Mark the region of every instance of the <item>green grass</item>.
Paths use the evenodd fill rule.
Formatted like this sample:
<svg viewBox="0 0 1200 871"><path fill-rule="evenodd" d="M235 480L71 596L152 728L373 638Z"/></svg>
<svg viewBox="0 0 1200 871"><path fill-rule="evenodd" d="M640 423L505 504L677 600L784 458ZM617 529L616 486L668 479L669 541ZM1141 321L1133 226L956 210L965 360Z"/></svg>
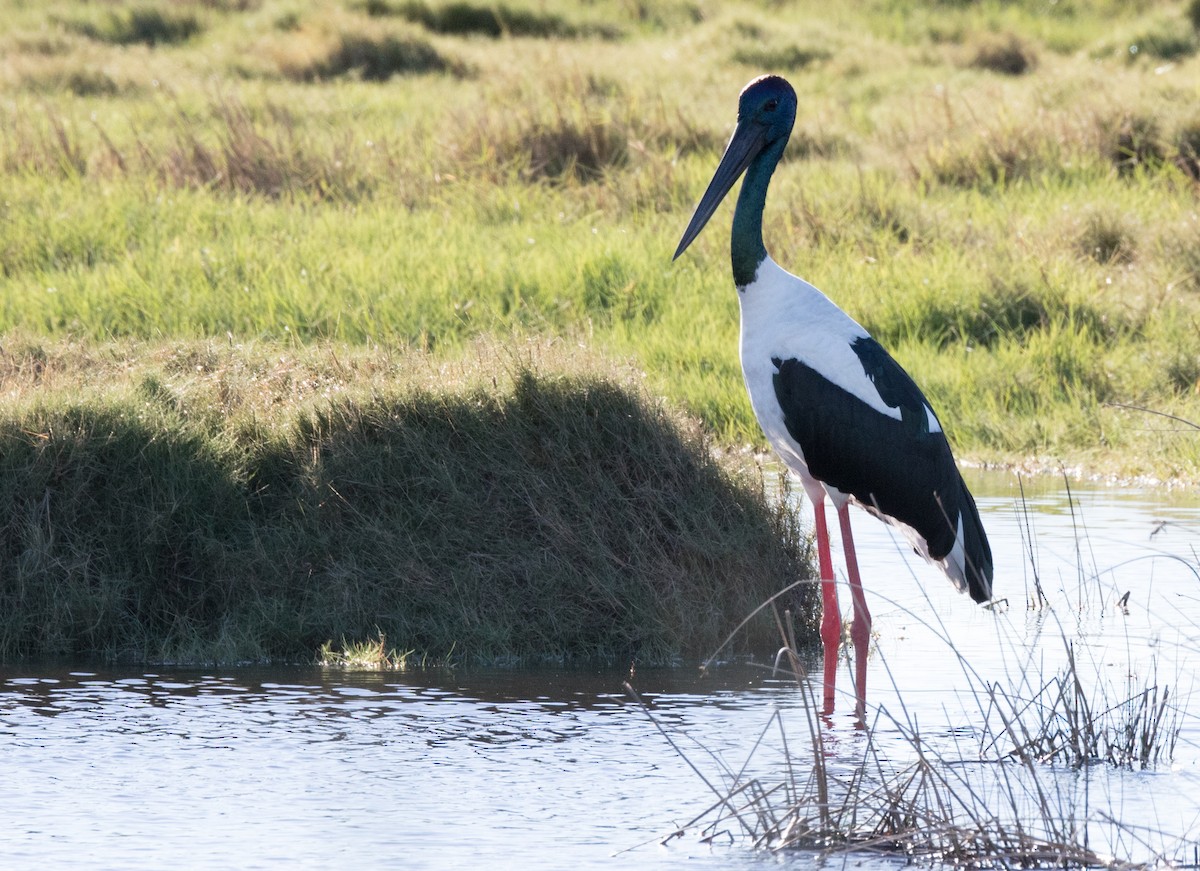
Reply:
<svg viewBox="0 0 1200 871"><path fill-rule="evenodd" d="M729 285L722 216L682 263L668 256L729 132L738 87L766 66L791 75L803 98L791 154L773 188L766 235L776 259L824 289L898 354L942 410L960 455L991 462L1058 459L1104 472L1200 478L1193 437L1169 432L1114 402L1200 419L1195 342L1200 241L1195 163L1200 85L1193 10L1181 4L916 4L879 0L838 7L709 6L702 3L554 5L380 2L321 5L265 0L255 3L182 3L161 14L137 3L90 11L73 4L10 4L0 77L0 174L4 182L0 244L0 331L70 338L162 340L232 335L238 340L377 342L425 349L462 347L476 336L520 331L578 336L609 354L635 357L660 392L699 415L722 442L761 444L736 368L736 303Z"/></svg>

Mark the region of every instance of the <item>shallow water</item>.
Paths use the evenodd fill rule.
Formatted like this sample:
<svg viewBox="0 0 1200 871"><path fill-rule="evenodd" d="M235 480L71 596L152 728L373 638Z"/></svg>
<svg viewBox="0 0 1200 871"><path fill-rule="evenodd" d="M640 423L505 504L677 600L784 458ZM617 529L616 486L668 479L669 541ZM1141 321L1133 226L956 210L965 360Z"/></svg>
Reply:
<svg viewBox="0 0 1200 871"><path fill-rule="evenodd" d="M774 857L725 836L704 844L699 825L662 845L661 840L712 804L712 793L622 688L628 671L472 671L350 675L317 669L131 670L19 666L0 668L1 868L73 864L88 868L332 867L373 862L408 868L460 867L473 863L516 868L813 865L816 857L796 850ZM877 523L861 514L853 521L876 634L868 680L876 744L899 764L911 750L892 720L917 720L930 743L969 758L978 752L979 702L955 649L982 678L1014 685L1054 675L1072 642L1081 670L1139 689L1155 679L1171 686L1182 729L1173 762L1140 773L1096 765L1061 775L1088 788L1088 814L1105 813L1194 842L1200 834L1200 735L1191 676L1200 650L1200 501L1194 495L1073 486L1073 510L1060 481L1026 481L1023 510L1015 478L979 475L974 485L997 558L997 592L1008 598L1008 609L988 612L961 596ZM700 677L696 669L640 670L632 680L658 720L710 782L720 779L718 757L736 769L746 760L765 778L778 777L784 763L777 741L754 747L773 711L779 711L794 751L805 733L802 697L793 685L754 666L736 665ZM826 725L825 750L832 767L855 765L866 739L844 701ZM1053 607L1029 609L1036 576ZM895 861L854 855L853 865L894 868ZM1176 847L1177 855L1191 860L1192 846ZM1148 848L1122 843L1130 854Z"/></svg>

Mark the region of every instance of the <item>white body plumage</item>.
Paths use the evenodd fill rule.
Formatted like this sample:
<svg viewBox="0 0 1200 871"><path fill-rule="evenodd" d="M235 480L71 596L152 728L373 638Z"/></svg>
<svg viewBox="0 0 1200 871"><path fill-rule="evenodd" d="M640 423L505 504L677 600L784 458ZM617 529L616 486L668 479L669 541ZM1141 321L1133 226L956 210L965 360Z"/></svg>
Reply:
<svg viewBox="0 0 1200 871"><path fill-rule="evenodd" d="M901 411L885 402L851 346L856 339L870 339L869 333L813 285L783 269L768 256L760 265L752 283L738 289L741 316L740 355L744 379L755 415L770 444L790 470L799 478L809 498L815 502L827 496L836 509L851 501L898 529L919 555L940 568L961 592L968 589L961 517L947 518L957 526L955 545L943 559L931 557L926 539L910 525L813 476L800 445L788 431L774 384L777 368L773 360L793 358L817 371L821 376L880 414L900 421ZM923 406L930 432L941 432L941 425L927 401Z"/></svg>

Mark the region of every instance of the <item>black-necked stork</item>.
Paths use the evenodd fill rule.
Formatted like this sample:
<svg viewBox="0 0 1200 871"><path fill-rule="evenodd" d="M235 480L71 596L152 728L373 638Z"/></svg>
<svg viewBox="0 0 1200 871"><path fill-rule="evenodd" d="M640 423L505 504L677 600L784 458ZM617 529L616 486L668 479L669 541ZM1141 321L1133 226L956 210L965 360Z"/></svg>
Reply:
<svg viewBox="0 0 1200 871"><path fill-rule="evenodd" d="M769 183L792 132L797 110L797 95L787 80L770 74L751 81L740 94L736 129L674 255L677 259L701 231L740 175L746 173L734 213L731 240L732 269L741 311L740 354L745 382L756 417L773 448L800 480L814 507L823 605L824 697L826 711L832 711L841 627L824 507L827 496L837 510L854 612L851 633L856 659L856 692L860 717L865 708L865 679L871 620L859 575L848 511L851 501L900 530L916 550L979 603L991 599L992 553L975 504L956 466L938 418L914 381L858 323L816 288L778 266L765 251L761 224Z"/></svg>

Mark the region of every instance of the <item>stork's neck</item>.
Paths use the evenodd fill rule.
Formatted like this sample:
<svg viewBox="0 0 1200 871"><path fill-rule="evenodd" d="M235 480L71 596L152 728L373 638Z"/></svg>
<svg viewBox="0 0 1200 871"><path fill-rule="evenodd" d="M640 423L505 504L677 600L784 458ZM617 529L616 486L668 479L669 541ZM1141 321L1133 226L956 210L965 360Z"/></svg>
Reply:
<svg viewBox="0 0 1200 871"><path fill-rule="evenodd" d="M759 266L767 256L762 234L762 221L768 187L773 173L787 143L787 137L783 137L762 151L748 166L735 209L731 237L731 253L733 277L736 286L740 289L753 282Z"/></svg>

